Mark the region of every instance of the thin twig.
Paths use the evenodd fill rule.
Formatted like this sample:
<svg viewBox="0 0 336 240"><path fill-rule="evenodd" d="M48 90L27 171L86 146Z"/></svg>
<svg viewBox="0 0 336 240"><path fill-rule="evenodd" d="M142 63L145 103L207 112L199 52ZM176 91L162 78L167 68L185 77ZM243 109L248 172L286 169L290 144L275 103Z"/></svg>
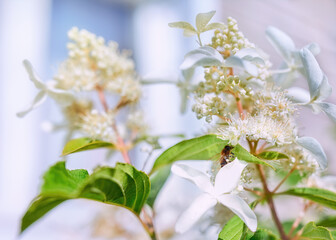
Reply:
<svg viewBox="0 0 336 240"><path fill-rule="evenodd" d="M127 148L123 140L120 135L116 125L114 122L112 125L112 127L116 135L118 144L118 150L120 150L125 162L129 164L131 164L131 163L127 150ZM101 104L102 104L105 111L106 112L108 112L109 108L105 97L103 89L99 86L96 86L96 87Z"/></svg>
<svg viewBox="0 0 336 240"><path fill-rule="evenodd" d="M307 202L304 206L303 210L301 212L294 222L289 232L289 236L291 236L295 230L299 225L303 218L305 214L308 209L312 204L312 202Z"/></svg>
<svg viewBox="0 0 336 240"><path fill-rule="evenodd" d="M295 170L296 170L297 163L296 161L294 165L291 169L286 175L279 183L274 189L272 192L274 194L282 185Z"/></svg>
<svg viewBox="0 0 336 240"><path fill-rule="evenodd" d="M272 194L269 190L267 184L265 174L263 169L261 165L257 164L257 169L259 173L262 183L264 190L265 197L270 209L272 216L272 217L279 232L280 236L282 240L289 240L289 239L285 232L279 219L277 214L272 196Z"/></svg>

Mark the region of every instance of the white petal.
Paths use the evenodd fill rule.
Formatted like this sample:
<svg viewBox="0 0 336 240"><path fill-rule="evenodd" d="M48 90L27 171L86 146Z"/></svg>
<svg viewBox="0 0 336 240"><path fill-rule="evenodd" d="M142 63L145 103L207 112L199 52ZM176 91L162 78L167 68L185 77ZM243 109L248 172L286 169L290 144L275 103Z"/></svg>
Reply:
<svg viewBox="0 0 336 240"><path fill-rule="evenodd" d="M257 228L257 218L255 214L251 209L247 203L238 196L237 195L229 194L225 194L218 197L218 201L235 213L238 217L242 219L249 229L254 232Z"/></svg>
<svg viewBox="0 0 336 240"><path fill-rule="evenodd" d="M174 174L193 182L198 187L205 192L212 194L214 193L214 188L211 182L210 181L210 177L204 173L194 168L184 164L174 163L171 170Z"/></svg>
<svg viewBox="0 0 336 240"><path fill-rule="evenodd" d="M220 195L224 193L228 193L232 191L233 189L237 187L238 184L243 170L247 165L248 164L242 161L241 161L236 158L234 161L228 164L221 168L219 172L217 173L215 181L215 191L217 195Z"/></svg>
<svg viewBox="0 0 336 240"><path fill-rule="evenodd" d="M15 114L19 117L23 117L31 111L33 110L43 103L46 99L46 92L44 91L40 91L36 96L30 106L29 106L24 110Z"/></svg>
<svg viewBox="0 0 336 240"><path fill-rule="evenodd" d="M213 207L217 204L217 200L209 195L210 194L202 194L194 200L194 201L185 212L181 215L176 224L175 228L176 232L181 233L183 233L190 229L201 217L206 211Z"/></svg>
<svg viewBox="0 0 336 240"><path fill-rule="evenodd" d="M65 106L69 105L73 102L74 98L74 95L71 93L70 92L59 89L53 88L48 88L47 91L48 95L55 100L55 101L63 106Z"/></svg>
<svg viewBox="0 0 336 240"><path fill-rule="evenodd" d="M31 63L27 60L25 60L24 59L23 64L28 74L30 79L34 84L36 88L41 89L45 89L45 85L40 79L35 72L33 68Z"/></svg>

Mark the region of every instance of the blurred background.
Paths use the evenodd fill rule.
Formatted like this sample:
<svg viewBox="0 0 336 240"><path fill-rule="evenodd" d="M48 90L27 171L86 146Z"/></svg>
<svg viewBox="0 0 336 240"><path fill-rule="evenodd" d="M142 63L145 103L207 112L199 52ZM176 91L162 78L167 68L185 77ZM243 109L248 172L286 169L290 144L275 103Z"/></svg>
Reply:
<svg viewBox="0 0 336 240"><path fill-rule="evenodd" d="M18 237L19 221L31 200L37 194L43 172L52 164L58 160L63 146L64 133L60 132L55 134L46 133L41 127L46 120L57 122L61 121L60 113L51 100L23 119L18 119L15 114L32 100L36 92L22 65L22 59L29 59L43 80L50 79L56 71L58 64L67 57L67 31L73 26L86 29L109 40L117 41L122 49L131 49L140 75L176 80L179 74L178 69L185 53L197 46L194 38L185 38L180 30L168 28L168 22L183 20L194 23L196 13L217 10L214 20L225 21L226 17L231 16L237 19L240 29L249 40L271 55L271 60L276 68L280 63L280 58L266 40L264 33L267 26L272 25L281 29L291 36L299 49L310 42L317 42L321 48L321 53L317 58L335 90L336 68L336 1L330 0L237 0L233 1L227 0L58 0L0 0L0 7L0 239L106 239L103 234L92 236L92 222L105 207L89 201L70 201L60 206L28 230L22 237ZM180 99L176 87L171 85L145 87L143 107L153 134L167 134L184 133L188 137L206 130L203 121L197 121L190 109L185 115L181 116L179 110ZM335 129L326 116L321 115L315 116L304 109L299 118L302 132L319 140L324 147L330 162L329 172L336 173ZM79 153L68 161L68 168L91 168L104 158L104 153L100 151L93 151L83 154ZM177 188L188 189L191 198L186 200L175 197L170 207L181 206L192 199L197 193L194 187L171 178L167 185L167 189L159 199L169 199L169 189ZM168 224L173 224L179 212L160 217ZM175 143L177 139L164 141L162 144L166 147ZM136 228L138 223L134 220L129 228ZM331 102L336 102L336 95L332 94ZM111 221L115 217L106 215Z"/></svg>

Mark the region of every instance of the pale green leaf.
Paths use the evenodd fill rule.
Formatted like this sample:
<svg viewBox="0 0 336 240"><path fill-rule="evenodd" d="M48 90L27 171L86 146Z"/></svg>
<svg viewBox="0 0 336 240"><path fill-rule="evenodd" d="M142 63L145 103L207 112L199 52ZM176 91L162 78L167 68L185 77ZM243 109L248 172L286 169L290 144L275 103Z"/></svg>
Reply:
<svg viewBox="0 0 336 240"><path fill-rule="evenodd" d="M320 103L316 103L321 109L330 119L336 123L336 105L330 103L322 102Z"/></svg>
<svg viewBox="0 0 336 240"><path fill-rule="evenodd" d="M302 88L296 87L292 87L288 89L287 92L286 96L292 101L296 103L301 103L305 104L309 102L310 101L310 97L309 92Z"/></svg>
<svg viewBox="0 0 336 240"><path fill-rule="evenodd" d="M333 238L330 231L326 228L322 227L317 227L314 222L309 222L303 229L303 231L299 239L319 240L333 240Z"/></svg>
<svg viewBox="0 0 336 240"><path fill-rule="evenodd" d="M213 48L208 46L204 46L197 49L193 50L186 54L183 62L180 67L183 71L200 66L206 67L209 66L221 66L223 62L223 58L219 52Z"/></svg>
<svg viewBox="0 0 336 240"><path fill-rule="evenodd" d="M281 193L278 194L285 195L290 195L304 198L315 202L327 207L334 209L336 209L336 193L325 189L313 188L293 188Z"/></svg>
<svg viewBox="0 0 336 240"><path fill-rule="evenodd" d="M258 157L259 157L266 160L275 160L284 159L288 159L288 156L282 153L277 152L273 151L267 151L263 152L259 154L258 153Z"/></svg>
<svg viewBox="0 0 336 240"><path fill-rule="evenodd" d="M279 73L274 76L274 81L276 84L282 88L286 89L290 87L298 80L300 76L298 71L291 69L289 72ZM285 70L289 68L287 64L284 62L280 65L279 70L282 71L280 70ZM310 98L309 93L308 94L308 100L305 102L309 102ZM298 55L299 57L299 54ZM300 61L301 63L301 60Z"/></svg>
<svg viewBox="0 0 336 240"><path fill-rule="evenodd" d="M180 22L175 22L167 24L169 25L169 27L175 28L179 28L184 30L184 35L187 36L191 36L197 34L197 32L195 28L189 23L184 21L178 21Z"/></svg>
<svg viewBox="0 0 336 240"><path fill-rule="evenodd" d="M205 28L212 18L215 15L216 11L212 11L205 13L201 13L197 14L196 19L196 27L198 32L200 33L206 30L205 29Z"/></svg>
<svg viewBox="0 0 336 240"><path fill-rule="evenodd" d="M222 64L223 63L213 56L209 56L202 54L192 54L194 55L187 56L184 60L180 67L182 71L183 70L186 70L191 68L195 68L200 66L204 67L217 66L221 66Z"/></svg>
<svg viewBox="0 0 336 240"><path fill-rule="evenodd" d="M128 209L138 216L147 199L150 189L149 177L144 173L137 170L132 166L128 164L118 163L115 168L105 167L96 169L90 176L86 170L67 170L65 167L65 162L58 162L47 171L44 176L44 182L42 186L41 192L37 198L33 201L22 219L21 233L32 224L50 211L64 201L72 199L88 199L98 201L103 203L121 206Z"/></svg>
<svg viewBox="0 0 336 240"><path fill-rule="evenodd" d="M236 56L229 56L225 61L225 66L230 67L243 69L244 70L253 76L257 76L258 74L258 69L255 65L250 62L246 60L244 60Z"/></svg>
<svg viewBox="0 0 336 240"><path fill-rule="evenodd" d="M247 229L244 223L238 216L235 216L231 218L224 227L219 234L218 239L219 240L240 240L244 233Z"/></svg>
<svg viewBox="0 0 336 240"><path fill-rule="evenodd" d="M324 75L317 61L312 53L307 49L303 48L300 52L300 54L305 73L308 82L311 99L315 99L319 97L319 92L321 85L322 82L324 78Z"/></svg>
<svg viewBox="0 0 336 240"><path fill-rule="evenodd" d="M326 99L330 96L332 92L332 88L328 81L327 77L324 74L323 79L318 90L318 96L315 101L318 102L324 101Z"/></svg>
<svg viewBox="0 0 336 240"><path fill-rule="evenodd" d="M216 23L211 23L207 25L206 26L203 30L203 32L204 32L215 29L223 29L225 28L225 24L220 22L214 22Z"/></svg>
<svg viewBox="0 0 336 240"><path fill-rule="evenodd" d="M271 44L275 49L283 58L288 64L291 64L292 60L292 53L295 49L295 45L292 39L285 33L277 28L271 26L267 28L266 32L266 36L269 41Z"/></svg>
<svg viewBox="0 0 336 240"><path fill-rule="evenodd" d="M99 140L95 140L91 138L84 137L82 138L74 139L69 141L65 146L62 152L62 156L63 156L77 152L95 149L100 148L113 148L115 147L112 143L108 142L101 141Z"/></svg>
<svg viewBox="0 0 336 240"><path fill-rule="evenodd" d="M320 143L315 139L311 137L301 137L296 140L297 143L312 153L316 159L321 169L325 169L326 168L328 164L326 155Z"/></svg>

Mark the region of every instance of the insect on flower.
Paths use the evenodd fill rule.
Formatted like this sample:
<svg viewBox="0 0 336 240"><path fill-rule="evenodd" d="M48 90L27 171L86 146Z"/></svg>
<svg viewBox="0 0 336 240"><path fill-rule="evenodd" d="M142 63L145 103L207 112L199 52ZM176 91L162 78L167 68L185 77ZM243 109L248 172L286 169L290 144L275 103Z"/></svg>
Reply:
<svg viewBox="0 0 336 240"><path fill-rule="evenodd" d="M233 157L234 159L234 154L231 152L234 147L233 147L229 145L225 145L221 152L221 155L219 160L221 167L221 168L225 166Z"/></svg>

